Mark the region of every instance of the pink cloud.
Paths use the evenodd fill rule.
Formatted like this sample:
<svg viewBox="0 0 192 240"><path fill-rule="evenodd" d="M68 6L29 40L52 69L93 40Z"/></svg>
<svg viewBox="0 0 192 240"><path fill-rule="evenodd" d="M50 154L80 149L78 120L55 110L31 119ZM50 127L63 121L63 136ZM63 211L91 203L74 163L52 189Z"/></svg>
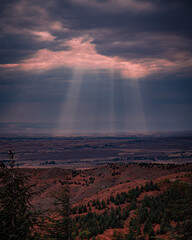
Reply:
<svg viewBox="0 0 192 240"><path fill-rule="evenodd" d="M49 27L50 29L58 31L62 31L66 32L70 30L66 27L63 27L61 23L62 22L56 21L54 22L50 22Z"/></svg>
<svg viewBox="0 0 192 240"><path fill-rule="evenodd" d="M53 41L55 38L55 36L51 35L49 32L45 31L31 31L31 35L32 34L38 37L40 37L38 38L42 41Z"/></svg>
<svg viewBox="0 0 192 240"><path fill-rule="evenodd" d="M39 70L44 71L59 68L65 67L70 68L79 68L87 70L94 69L106 69L108 70L113 69L117 71L121 72L122 76L126 78L141 78L146 76L150 74L155 71L174 66L175 64L165 59L143 59L139 61L129 61L116 56L114 57L105 56L98 53L95 46L92 42L92 39L85 37L79 37L65 42L66 47L67 46L71 48L68 50L57 51L53 51L46 49L41 49L30 58L23 61L23 62L16 64L1 64L0 67L3 68L7 68L18 69L28 71Z"/></svg>

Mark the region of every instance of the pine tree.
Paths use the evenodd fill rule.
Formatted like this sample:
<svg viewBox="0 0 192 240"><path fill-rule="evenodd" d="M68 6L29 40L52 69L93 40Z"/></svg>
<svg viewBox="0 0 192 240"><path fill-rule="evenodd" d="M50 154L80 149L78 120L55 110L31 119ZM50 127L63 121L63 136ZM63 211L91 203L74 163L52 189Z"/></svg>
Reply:
<svg viewBox="0 0 192 240"><path fill-rule="evenodd" d="M150 191L154 191L155 190L155 186L152 180L151 180L149 184L149 187Z"/></svg>
<svg viewBox="0 0 192 240"><path fill-rule="evenodd" d="M133 227L129 227L129 233L127 234L125 239L128 240L136 240L135 233L133 229L131 228Z"/></svg>
<svg viewBox="0 0 192 240"><path fill-rule="evenodd" d="M145 233L149 233L152 229L152 225L150 219L148 218L145 223L143 231Z"/></svg>
<svg viewBox="0 0 192 240"><path fill-rule="evenodd" d="M155 233L153 229L151 229L151 231L149 233L149 240L155 240L156 238L156 237Z"/></svg>
<svg viewBox="0 0 192 240"><path fill-rule="evenodd" d="M137 208L136 199L133 199L131 203L130 210L133 210Z"/></svg>
<svg viewBox="0 0 192 240"><path fill-rule="evenodd" d="M64 184L61 189L55 196L56 201L55 202L56 209L55 209L53 214L51 218L48 219L48 224L46 227L47 234L46 232L45 237L48 237L59 240L71 240L72 238L72 225L70 215L70 193L68 184Z"/></svg>
<svg viewBox="0 0 192 240"><path fill-rule="evenodd" d="M106 205L104 200L102 200L101 205L102 205L102 209L106 208Z"/></svg>
<svg viewBox="0 0 192 240"><path fill-rule="evenodd" d="M83 207L83 211L84 213L87 212L87 208L85 204Z"/></svg>
<svg viewBox="0 0 192 240"><path fill-rule="evenodd" d="M96 206L96 202L95 199L93 199L92 204L92 206Z"/></svg>
<svg viewBox="0 0 192 240"><path fill-rule="evenodd" d="M10 162L6 166L2 161L0 165L1 166L0 175L0 239L5 240L9 239L12 240L26 240L35 239L34 223L37 223L37 217L33 211L29 201L33 194L32 191L32 186L28 184L28 178L22 173L20 169L15 168L14 154L10 149L9 151Z"/></svg>
<svg viewBox="0 0 192 240"><path fill-rule="evenodd" d="M89 206L89 210L91 213L91 206Z"/></svg>
<svg viewBox="0 0 192 240"><path fill-rule="evenodd" d="M79 205L78 212L80 215L82 212L82 207L83 206Z"/></svg>

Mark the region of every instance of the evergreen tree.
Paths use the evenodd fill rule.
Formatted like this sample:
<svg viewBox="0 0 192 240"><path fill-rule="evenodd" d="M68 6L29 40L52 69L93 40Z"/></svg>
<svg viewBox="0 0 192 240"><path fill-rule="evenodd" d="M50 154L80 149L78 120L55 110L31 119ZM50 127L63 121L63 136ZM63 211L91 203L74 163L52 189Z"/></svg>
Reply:
<svg viewBox="0 0 192 240"><path fill-rule="evenodd" d="M110 196L110 200L111 202L115 202L115 200L114 196Z"/></svg>
<svg viewBox="0 0 192 240"><path fill-rule="evenodd" d="M166 222L162 221L160 227L160 234L165 234L167 231L167 226Z"/></svg>
<svg viewBox="0 0 192 240"><path fill-rule="evenodd" d="M145 223L143 231L145 233L150 233L152 229L152 225L150 219L148 218Z"/></svg>
<svg viewBox="0 0 192 240"><path fill-rule="evenodd" d="M128 218L127 214L128 214L126 209L124 207L122 214L122 219L125 220L126 220L127 216Z"/></svg>
<svg viewBox="0 0 192 240"><path fill-rule="evenodd" d="M83 212L87 212L87 208L85 204L83 207Z"/></svg>
<svg viewBox="0 0 192 240"><path fill-rule="evenodd" d="M155 190L155 186L152 180L151 180L149 184L149 187L150 191L154 191Z"/></svg>
<svg viewBox="0 0 192 240"><path fill-rule="evenodd" d="M101 204L103 209L106 208L106 205L104 200L102 200Z"/></svg>
<svg viewBox="0 0 192 240"><path fill-rule="evenodd" d="M33 212L29 201L32 196L32 186L27 183L28 178L22 173L20 169L15 168L14 154L10 149L9 152L10 161L6 166L2 161L0 164L1 168L0 173L0 240L16 240L35 239L35 235L34 224L37 223L37 215Z"/></svg>
<svg viewBox="0 0 192 240"><path fill-rule="evenodd" d="M96 206L96 202L95 199L93 199L92 204L92 206Z"/></svg>
<svg viewBox="0 0 192 240"><path fill-rule="evenodd" d="M83 206L79 205L78 212L80 215L82 212L82 207Z"/></svg>
<svg viewBox="0 0 192 240"><path fill-rule="evenodd" d="M145 191L148 191L146 192L150 191L150 185L148 181L145 186Z"/></svg>
<svg viewBox="0 0 192 240"><path fill-rule="evenodd" d="M137 208L136 199L133 199L131 203L130 210L133 210Z"/></svg>
<svg viewBox="0 0 192 240"><path fill-rule="evenodd" d="M156 237L155 233L153 229L151 229L151 231L149 233L149 240L155 240L156 238Z"/></svg>
<svg viewBox="0 0 192 240"><path fill-rule="evenodd" d="M132 227L129 227L129 233L127 234L125 239L128 240L136 240L136 238L134 230L133 231Z"/></svg>
<svg viewBox="0 0 192 240"><path fill-rule="evenodd" d="M71 240L72 238L72 225L70 215L70 193L68 184L64 184L61 189L55 196L55 204L56 208L51 218L48 219L49 224L45 227L47 228L45 236L48 237L58 240Z"/></svg>
<svg viewBox="0 0 192 240"><path fill-rule="evenodd" d="M131 229L134 230L135 233L137 230L138 225L137 218L133 217L132 217L129 224L130 224Z"/></svg>

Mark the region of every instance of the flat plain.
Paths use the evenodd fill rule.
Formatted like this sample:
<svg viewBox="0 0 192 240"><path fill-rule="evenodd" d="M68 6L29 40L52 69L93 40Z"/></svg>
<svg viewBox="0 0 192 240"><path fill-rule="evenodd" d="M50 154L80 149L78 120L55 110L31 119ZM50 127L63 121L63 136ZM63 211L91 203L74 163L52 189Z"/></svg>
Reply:
<svg viewBox="0 0 192 240"><path fill-rule="evenodd" d="M10 148L15 154L16 163L22 167L61 167L69 169L82 169L91 168L102 165L114 163L146 162L167 163L181 163L192 162L192 137L174 136L152 137L154 136L147 137L143 136L143 137L117 136L119 137L76 137L68 138L70 137L62 138L24 138L20 137L12 138L0 138L0 160L8 161L7 152Z"/></svg>

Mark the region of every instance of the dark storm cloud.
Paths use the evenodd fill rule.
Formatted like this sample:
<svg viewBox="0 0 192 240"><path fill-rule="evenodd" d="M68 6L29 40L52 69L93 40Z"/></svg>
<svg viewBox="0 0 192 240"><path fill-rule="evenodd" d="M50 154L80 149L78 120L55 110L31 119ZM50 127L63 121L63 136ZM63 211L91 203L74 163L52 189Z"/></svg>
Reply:
<svg viewBox="0 0 192 240"><path fill-rule="evenodd" d="M68 2L68 7L66 7L65 3L63 7L67 9L67 16L69 15L72 16L70 20L71 24L75 27L88 30L90 28L110 28L114 29L116 28L120 29L125 27L124 31L133 33L136 32L145 32L147 31L164 32L186 33L186 35L191 34L191 10L192 4L188 1L174 1L174 3L171 1L151 1L152 8L148 9L142 9L133 11L134 9L129 6L128 7L122 6L119 11L117 8L112 11L109 10L124 1L106 1L107 3L106 7L102 8L90 4L89 3L95 1L77 1L73 0ZM58 1L59 4L60 12L62 12L62 8L60 8L60 5L62 1ZM60 19L65 19L65 10L63 15L61 14L62 18ZM145 1L134 1L140 3ZM88 4L80 4L85 2ZM123 2L129 2L128 0Z"/></svg>
<svg viewBox="0 0 192 240"><path fill-rule="evenodd" d="M39 48L39 47L43 47L40 43L36 44L36 42L29 35L13 34L9 33L1 38L0 57L0 62L5 64L8 63L15 63L29 57L31 55L35 53Z"/></svg>
<svg viewBox="0 0 192 240"><path fill-rule="evenodd" d="M96 7L97 5L92 5L87 1L63 1L57 1L55 12L59 12L60 22L70 22L70 27L77 31L78 33L89 33L94 39L97 48L100 53L110 56L119 55L117 56L137 58L145 56L148 57L155 57L165 55L170 58L173 52L187 51L191 52L192 48L190 43L191 41L191 30L192 14L191 16L192 4L188 1L150 1L153 7L147 11L130 11L133 9L126 8L121 11L110 11L111 1L105 1L108 2L109 9L105 8ZM62 9L64 9L64 14L62 14ZM128 46L124 43L129 43Z"/></svg>
<svg viewBox="0 0 192 240"><path fill-rule="evenodd" d="M191 45L191 3L188 1L151 1L151 8L142 10L134 9L129 7L125 8L121 8L111 11L114 1L105 1L108 5L109 8L104 8L89 4L89 1L56 1L55 5L47 9L50 18L60 22L71 30L64 32L60 31L56 33L57 39L68 39L86 34L92 37L98 51L101 54L109 56L120 56L126 59L153 58L163 58L175 60L178 57L175 55L191 55L192 48ZM99 5L102 2L98 1Z"/></svg>
<svg viewBox="0 0 192 240"><path fill-rule="evenodd" d="M162 1L135 1L131 0L127 1L117 1L111 0L107 1L67 0L46 1L46 4L41 1L29 1L22 0L18 1L2 1L1 27L2 31L1 36L1 63L16 63L27 58L39 50L44 48L54 50L66 49L63 43L67 40L84 35L88 35L93 38L97 51L101 54L109 56L120 56L126 59L153 58L159 58L174 59L176 54L191 54L191 21L192 23L191 8L192 4L188 1ZM43 37L37 34L43 33L50 34Z"/></svg>
<svg viewBox="0 0 192 240"><path fill-rule="evenodd" d="M45 5L40 1L21 1L4 3L4 11L1 18L1 27L3 31L2 45L1 49L9 48L10 53L10 47L18 60L32 53L27 52L22 54L15 52L21 48L32 51L44 48L53 49L60 49L58 40L64 40L83 35L88 34L93 38L99 53L111 56L121 56L125 58L152 57L157 57L166 54L166 58L171 56L170 50L175 51L187 51L191 52L191 45L189 42L191 35L191 24L192 20L191 11L191 3L187 1L136 1L136 6L132 4L133 1L124 1L131 2L127 7L123 5L117 9L112 8L116 6L115 1L104 1L105 7L99 7L104 2L96 1L92 1L96 4L90 4L91 1L80 1L75 0L69 1L47 1ZM29 32L30 30L37 31L46 31L50 32L56 39L54 43L42 42ZM144 2L149 5L149 9L147 8L137 7ZM53 25L60 22L62 28L56 29ZM68 31L61 31L63 27L68 29ZM2 49L2 56L5 55Z"/></svg>
<svg viewBox="0 0 192 240"><path fill-rule="evenodd" d="M73 27L79 30L88 31L92 34L99 52L103 54L112 55L119 55L123 57L129 57L136 58L145 56L146 57L157 57L166 54L167 57L171 57L173 52L187 51L191 52L191 26L192 18L189 10L191 6L181 4L181 6L171 8L171 6L165 4L163 9L159 4L153 11L141 13L126 13L118 13L104 12L99 9L83 10L80 11L76 10L76 20L73 21ZM88 12L88 15L84 12ZM95 29L95 32L92 30Z"/></svg>

